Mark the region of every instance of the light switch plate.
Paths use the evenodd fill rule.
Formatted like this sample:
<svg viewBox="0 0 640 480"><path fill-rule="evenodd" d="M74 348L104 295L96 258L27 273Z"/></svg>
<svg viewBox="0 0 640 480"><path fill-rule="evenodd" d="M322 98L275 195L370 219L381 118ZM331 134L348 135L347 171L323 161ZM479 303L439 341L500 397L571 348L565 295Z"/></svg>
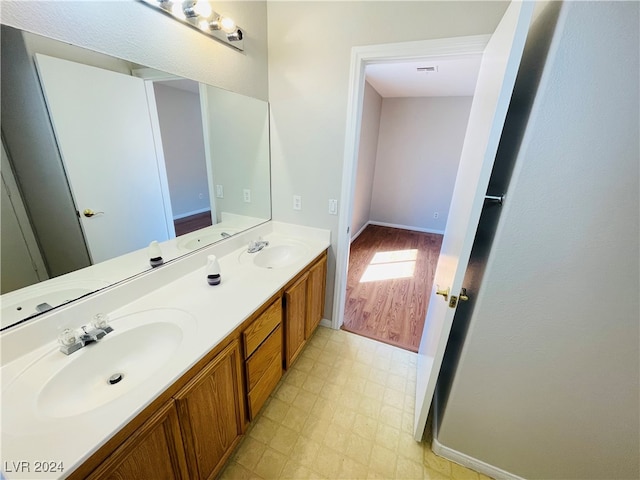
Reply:
<svg viewBox="0 0 640 480"><path fill-rule="evenodd" d="M337 199L329 199L329 208L328 210L330 215L337 215L338 211Z"/></svg>
<svg viewBox="0 0 640 480"><path fill-rule="evenodd" d="M219 184L215 186L216 196L218 198L224 198L224 196L223 185L219 185Z"/></svg>
<svg viewBox="0 0 640 480"><path fill-rule="evenodd" d="M299 195L294 195L293 198L293 209L296 210L301 210L301 196Z"/></svg>
<svg viewBox="0 0 640 480"><path fill-rule="evenodd" d="M250 203L251 201L251 190L249 189L244 189L243 192L243 198L245 203Z"/></svg>

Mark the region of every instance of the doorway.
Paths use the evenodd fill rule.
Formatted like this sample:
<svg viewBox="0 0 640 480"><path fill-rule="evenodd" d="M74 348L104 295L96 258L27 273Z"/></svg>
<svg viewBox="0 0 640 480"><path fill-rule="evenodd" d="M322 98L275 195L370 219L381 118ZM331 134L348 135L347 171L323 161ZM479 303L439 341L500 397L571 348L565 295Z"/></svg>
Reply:
<svg viewBox="0 0 640 480"><path fill-rule="evenodd" d="M198 82L186 79L169 79L152 81L167 179L168 189L176 237L213 225L206 162L205 142L203 130L200 92Z"/></svg>
<svg viewBox="0 0 640 480"><path fill-rule="evenodd" d="M414 352L418 351L426 314L427 304L444 232L481 59L481 54L460 54L444 56L418 58L402 62L390 59L384 63L366 64L355 182L353 195L353 211L350 221L351 236L346 276L345 307L342 329Z"/></svg>
<svg viewBox="0 0 640 480"><path fill-rule="evenodd" d="M349 222L353 208L353 190L361 123L365 65L395 58L424 58L426 49L434 56L483 52L466 133L440 257L436 268L435 279L443 284L430 292L428 312L417 358L414 429L414 437L418 442L422 439L430 406L458 301L468 300L463 282L504 123L511 98L534 8L534 3L511 2L492 36L454 38L394 45L354 48L352 52L343 180L343 203L340 217L335 290L334 325L339 326L343 321L345 277L349 252Z"/></svg>

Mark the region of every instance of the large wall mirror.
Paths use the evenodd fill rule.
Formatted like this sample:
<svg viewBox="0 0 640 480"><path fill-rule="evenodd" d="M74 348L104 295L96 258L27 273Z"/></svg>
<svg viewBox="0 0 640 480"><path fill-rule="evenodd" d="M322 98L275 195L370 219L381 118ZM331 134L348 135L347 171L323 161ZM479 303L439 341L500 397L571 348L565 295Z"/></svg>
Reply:
<svg viewBox="0 0 640 480"><path fill-rule="evenodd" d="M3 25L1 33L2 224L1 233L1 328L6 328L55 307L84 296L152 268L149 262L149 243L157 241L165 263L271 219L268 102L203 84Z"/></svg>

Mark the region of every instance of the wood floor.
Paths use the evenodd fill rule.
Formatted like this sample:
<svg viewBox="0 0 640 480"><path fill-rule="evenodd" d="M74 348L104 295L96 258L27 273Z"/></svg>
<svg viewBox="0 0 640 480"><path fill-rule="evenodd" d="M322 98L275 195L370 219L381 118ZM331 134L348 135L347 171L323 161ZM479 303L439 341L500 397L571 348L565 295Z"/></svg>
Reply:
<svg viewBox="0 0 640 480"><path fill-rule="evenodd" d="M176 237L212 225L211 213L209 210L205 212L174 220L174 222Z"/></svg>
<svg viewBox="0 0 640 480"><path fill-rule="evenodd" d="M442 242L442 235L369 225L351 245L347 283L346 300L343 329L370 338L408 350L417 352L420 341L434 275Z"/></svg>

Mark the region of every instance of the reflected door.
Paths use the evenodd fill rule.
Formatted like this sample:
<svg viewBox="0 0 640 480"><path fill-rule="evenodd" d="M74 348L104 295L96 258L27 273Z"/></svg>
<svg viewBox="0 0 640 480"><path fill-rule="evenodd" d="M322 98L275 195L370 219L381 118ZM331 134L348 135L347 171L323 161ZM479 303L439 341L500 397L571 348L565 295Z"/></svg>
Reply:
<svg viewBox="0 0 640 480"><path fill-rule="evenodd" d="M414 439L421 441L449 335L478 224L490 176L507 112L530 23L535 2L512 2L485 48L474 95L445 233L436 272L418 355L414 433ZM443 291L448 290L446 297L435 294L438 287Z"/></svg>
<svg viewBox="0 0 640 480"><path fill-rule="evenodd" d="M157 158L144 81L138 78L43 55L36 54L36 63L45 98L72 193L92 262L96 263L146 247L152 240L163 241L169 239L171 230L167 223L167 214L160 179L159 163Z"/></svg>

